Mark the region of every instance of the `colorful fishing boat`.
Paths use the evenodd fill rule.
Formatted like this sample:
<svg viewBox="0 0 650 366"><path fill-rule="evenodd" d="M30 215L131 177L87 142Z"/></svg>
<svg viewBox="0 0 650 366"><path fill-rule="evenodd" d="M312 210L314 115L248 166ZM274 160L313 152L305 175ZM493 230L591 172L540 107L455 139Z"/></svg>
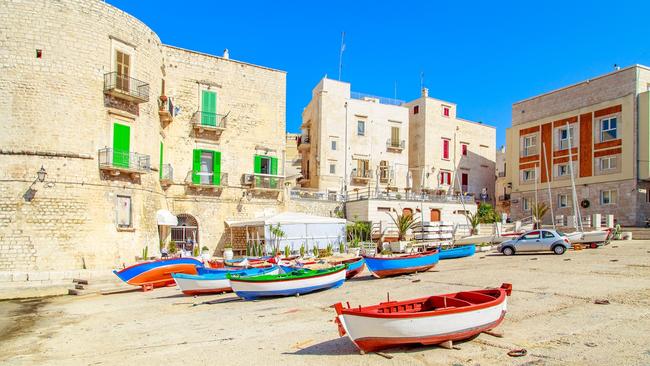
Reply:
<svg viewBox="0 0 650 366"><path fill-rule="evenodd" d="M266 275L250 277L244 277L237 275L228 275L231 285L232 290L240 297L246 300L252 300L264 297L285 296L299 295L321 290L340 287L345 280L346 273L344 264L330 268L318 270L301 269L293 271L289 273L274 275Z"/></svg>
<svg viewBox="0 0 650 366"><path fill-rule="evenodd" d="M331 261L330 263L333 265L338 265L342 264L346 265L346 280L354 277L363 271L365 267L365 261L363 257L356 257L340 261Z"/></svg>
<svg viewBox="0 0 650 366"><path fill-rule="evenodd" d="M507 310L507 297L511 295L512 285L503 283L500 288L474 290L427 297L404 301L389 301L368 307L346 308L340 303L333 305L337 314L336 321L340 336L347 335L357 348L365 353L387 348L411 344L433 345L467 339L496 327L502 322Z"/></svg>
<svg viewBox="0 0 650 366"><path fill-rule="evenodd" d="M222 293L232 291L229 278L227 278L228 274L235 274L243 277L261 275L270 275L277 274L281 271L277 265L269 268L254 268L239 270L219 270L198 268L198 274L194 275L181 273L173 273L172 277L178 286L184 294L189 295L216 293Z"/></svg>
<svg viewBox="0 0 650 366"><path fill-rule="evenodd" d="M472 256L475 254L476 248L474 244L470 245L466 245L453 248L440 250L439 255L439 259L442 260L449 259L453 259Z"/></svg>
<svg viewBox="0 0 650 366"><path fill-rule="evenodd" d="M201 262L193 258L171 258L139 263L123 269L119 271L113 271L121 280L131 285L140 286L147 284L151 284L155 287L160 287L175 283L170 274L174 273L197 274L197 267L204 266Z"/></svg>
<svg viewBox="0 0 650 366"><path fill-rule="evenodd" d="M401 256L385 257L377 257L363 256L363 257L368 268L375 277L382 278L390 276L406 274L418 272L424 272L434 267L439 262L439 254L437 250L433 250L426 252Z"/></svg>

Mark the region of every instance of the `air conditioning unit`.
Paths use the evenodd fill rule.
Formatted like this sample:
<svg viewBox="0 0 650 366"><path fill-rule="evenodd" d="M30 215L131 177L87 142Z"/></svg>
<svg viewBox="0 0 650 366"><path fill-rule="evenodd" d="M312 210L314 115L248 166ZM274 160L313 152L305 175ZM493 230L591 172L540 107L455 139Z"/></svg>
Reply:
<svg viewBox="0 0 650 366"><path fill-rule="evenodd" d="M244 186L252 186L254 183L254 175L250 174L244 174L242 175L241 184Z"/></svg>

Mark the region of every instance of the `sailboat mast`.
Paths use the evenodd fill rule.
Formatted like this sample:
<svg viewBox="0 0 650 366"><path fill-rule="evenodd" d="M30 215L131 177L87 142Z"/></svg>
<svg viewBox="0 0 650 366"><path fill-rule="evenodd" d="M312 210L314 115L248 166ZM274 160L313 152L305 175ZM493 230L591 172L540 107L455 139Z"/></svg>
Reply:
<svg viewBox="0 0 650 366"><path fill-rule="evenodd" d="M542 152L544 159L546 175L547 175L547 184L548 196L551 214L553 228L556 229L555 222L555 218L553 208L553 204L551 191L550 182L550 178L546 153L545 145L542 142Z"/></svg>
<svg viewBox="0 0 650 366"><path fill-rule="evenodd" d="M574 209L574 214L578 221L576 226L576 230L580 229L580 231L584 231L582 225L582 219L580 211L578 207L576 187L575 184L573 164L572 153L572 145L571 141L572 137L569 123L568 121L566 125L567 129L568 146L569 154L569 169L571 178L572 188L572 197Z"/></svg>

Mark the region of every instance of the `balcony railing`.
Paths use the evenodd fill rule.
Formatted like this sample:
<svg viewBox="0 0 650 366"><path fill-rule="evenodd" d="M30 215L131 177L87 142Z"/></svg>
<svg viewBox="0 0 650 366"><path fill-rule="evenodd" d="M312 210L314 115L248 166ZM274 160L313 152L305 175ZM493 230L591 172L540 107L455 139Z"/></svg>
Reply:
<svg viewBox="0 0 650 366"><path fill-rule="evenodd" d="M405 147L405 140L398 140L388 139L386 143L386 145L388 149L397 150L403 150Z"/></svg>
<svg viewBox="0 0 650 366"><path fill-rule="evenodd" d="M344 201L344 195L339 193L331 192L321 192L316 190L300 189L292 189L290 192L290 198L293 200L310 200L333 201Z"/></svg>
<svg viewBox="0 0 650 366"><path fill-rule="evenodd" d="M372 171L368 169L369 170L364 170L354 169L351 173L351 179L353 180L366 181L371 179L372 177Z"/></svg>
<svg viewBox="0 0 650 366"><path fill-rule="evenodd" d="M171 185L173 182L173 167L169 164L163 164L161 167L160 176L159 176L161 184L164 185Z"/></svg>
<svg viewBox="0 0 650 366"><path fill-rule="evenodd" d="M251 174L244 174L242 177L242 185L250 188L256 190L282 190L284 185L285 178L284 176L256 173Z"/></svg>
<svg viewBox="0 0 650 366"><path fill-rule="evenodd" d="M191 122L195 128L207 129L222 130L226 128L226 116L224 115L211 112L198 111L194 113Z"/></svg>
<svg viewBox="0 0 650 366"><path fill-rule="evenodd" d="M309 148L310 146L311 140L309 135L301 135L299 138L298 143L298 147L301 148Z"/></svg>
<svg viewBox="0 0 650 366"><path fill-rule="evenodd" d="M500 177L504 177L506 176L506 172L504 171L500 171L502 172L498 172L497 176Z"/></svg>
<svg viewBox="0 0 650 366"><path fill-rule="evenodd" d="M146 173L150 171L150 156L134 152L116 150L112 148L99 149L98 153L99 169L112 171L115 175L119 175L120 171L131 173Z"/></svg>
<svg viewBox="0 0 650 366"><path fill-rule="evenodd" d="M228 173L220 173L218 184L213 181L214 173L212 172L196 172L196 174L191 170L187 173L185 180L185 184L191 187L199 190L204 189L217 189L222 188L228 184ZM194 177L196 176L196 180Z"/></svg>
<svg viewBox="0 0 650 366"><path fill-rule="evenodd" d="M396 99L376 96L364 93L356 92L351 92L351 98L356 99L368 101L375 101L379 103L384 104L400 106L404 104L404 101Z"/></svg>
<svg viewBox="0 0 650 366"><path fill-rule="evenodd" d="M159 114L161 122L165 122L165 123L173 121L174 113L174 107L172 99L168 97L162 96L158 100L159 106Z"/></svg>
<svg viewBox="0 0 650 366"><path fill-rule="evenodd" d="M503 194L505 195L500 195L498 199L500 201L509 201L510 199L510 194Z"/></svg>
<svg viewBox="0 0 650 366"><path fill-rule="evenodd" d="M112 95L116 97L132 101L138 103L149 101L149 84L126 75L119 74L116 72L111 72L104 75L104 93Z"/></svg>
<svg viewBox="0 0 650 366"><path fill-rule="evenodd" d="M349 191L344 195L344 199L348 201L374 199L387 200L415 201L444 203L459 203L463 201L466 203L471 203L475 202L475 197L472 195L448 194L434 194L418 193L410 191L401 191L397 190L388 192L371 188L369 189L357 189Z"/></svg>

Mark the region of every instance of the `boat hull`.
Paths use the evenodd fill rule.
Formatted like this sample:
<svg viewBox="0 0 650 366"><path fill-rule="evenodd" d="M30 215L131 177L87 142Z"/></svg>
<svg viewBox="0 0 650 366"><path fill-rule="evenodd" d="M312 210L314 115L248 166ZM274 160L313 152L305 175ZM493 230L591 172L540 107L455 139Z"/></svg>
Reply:
<svg viewBox="0 0 650 366"><path fill-rule="evenodd" d="M162 287L175 283L170 274L174 273L197 274L197 268L202 266L201 262L193 258L175 258L171 259L167 259L140 263L126 268L119 271L112 272L129 285L140 286L147 284L151 284L155 287Z"/></svg>
<svg viewBox="0 0 650 366"><path fill-rule="evenodd" d="M174 274L172 276L177 285L185 295L190 295L217 293L232 292L230 281L227 277L227 274L236 274L244 276L267 275L278 274L280 270L278 266L267 269L251 269L232 271L216 271L212 272L200 271L198 275Z"/></svg>
<svg viewBox="0 0 650 366"><path fill-rule="evenodd" d="M232 289L238 296L246 300L252 300L264 297L291 296L299 294L304 294L320 290L340 287L345 280L346 272L344 266L340 270L327 274L305 278L276 280L272 281L250 281L235 279L230 279Z"/></svg>
<svg viewBox="0 0 650 366"><path fill-rule="evenodd" d="M459 247L445 250L441 250L439 253L439 260L453 259L472 256L475 254L476 249L475 245L467 245Z"/></svg>
<svg viewBox="0 0 650 366"><path fill-rule="evenodd" d="M347 264L346 273L346 279L350 279L361 273L365 268L365 260L362 258L357 259L359 260Z"/></svg>
<svg viewBox="0 0 650 366"><path fill-rule="evenodd" d="M413 255L401 257L389 257L385 258L379 257L364 257L364 259L368 268L375 277L380 278L418 272L424 272L429 270L437 264L439 260L439 253L435 251L430 252L417 255Z"/></svg>
<svg viewBox="0 0 650 366"><path fill-rule="evenodd" d="M583 232L575 232L566 234L568 238L572 244L578 244L605 243L609 238L611 231L609 230L595 230L597 231Z"/></svg>
<svg viewBox="0 0 650 366"><path fill-rule="evenodd" d="M359 309L353 308L343 309L340 303L333 306L337 313L336 323L339 327L339 334L348 336L357 348L366 352L378 351L382 349L411 344L429 345L452 341L467 339L498 326L502 322L507 311L507 298L511 290L510 284L503 284L501 289L481 290L466 292L475 297L489 299L461 306L453 306L441 305L430 310L415 309L422 304L426 304L430 298L425 298L401 302L390 302ZM454 294L430 297L443 301L453 301Z"/></svg>

